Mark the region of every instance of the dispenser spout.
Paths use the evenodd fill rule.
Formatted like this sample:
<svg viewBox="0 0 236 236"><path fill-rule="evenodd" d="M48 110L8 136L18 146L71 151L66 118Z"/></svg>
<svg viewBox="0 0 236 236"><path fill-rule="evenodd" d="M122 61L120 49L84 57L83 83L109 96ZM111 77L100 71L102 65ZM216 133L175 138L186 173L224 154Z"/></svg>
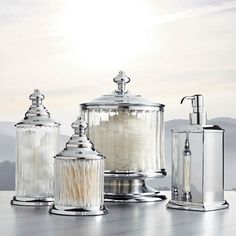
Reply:
<svg viewBox="0 0 236 236"><path fill-rule="evenodd" d="M189 114L190 124L193 125L205 125L207 122L207 117L206 112L205 114L203 110L204 104L204 99L202 95L198 94L196 95L190 96L186 96L181 100L181 104L187 99L189 99L193 102L192 103L193 112Z"/></svg>

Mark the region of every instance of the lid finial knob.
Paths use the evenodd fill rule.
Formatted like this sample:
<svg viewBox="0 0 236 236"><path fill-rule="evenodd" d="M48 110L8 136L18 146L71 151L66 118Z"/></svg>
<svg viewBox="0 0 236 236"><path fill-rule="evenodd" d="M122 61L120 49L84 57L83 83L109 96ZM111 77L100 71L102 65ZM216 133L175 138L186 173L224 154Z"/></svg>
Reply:
<svg viewBox="0 0 236 236"><path fill-rule="evenodd" d="M35 89L34 88L34 92L29 96L29 98L32 102L32 104L36 105L40 105L42 104L42 100L46 97L39 91L41 90Z"/></svg>
<svg viewBox="0 0 236 236"><path fill-rule="evenodd" d="M130 78L126 76L125 72L123 71L119 71L118 75L112 80L116 83L117 83L118 87L118 90L115 91L119 94L123 94L121 95L125 94L126 90L125 92L125 88L126 84L130 82Z"/></svg>
<svg viewBox="0 0 236 236"><path fill-rule="evenodd" d="M88 126L88 125L81 116L78 116L76 121L74 121L71 125L71 126L74 130L74 133L66 144L66 149L64 149L68 151L70 148L74 149L72 148L80 149L79 151L77 150L75 154L75 155L84 153L85 156L84 156L86 159L86 155L90 153L95 151L94 145L93 144L87 136L86 134L86 130ZM87 149L87 151L84 150Z"/></svg>
<svg viewBox="0 0 236 236"><path fill-rule="evenodd" d="M76 121L72 123L71 127L74 129L76 135L83 136L85 135L85 130L87 129L88 125L81 117L78 117Z"/></svg>
<svg viewBox="0 0 236 236"><path fill-rule="evenodd" d="M19 125L25 125L44 126L48 126L46 127L53 126L59 126L61 125L50 118L50 114L46 108L42 103L45 97L38 89L34 89L33 93L29 96L29 100L30 99L32 103L25 114L25 115L24 119L16 124L16 126Z"/></svg>

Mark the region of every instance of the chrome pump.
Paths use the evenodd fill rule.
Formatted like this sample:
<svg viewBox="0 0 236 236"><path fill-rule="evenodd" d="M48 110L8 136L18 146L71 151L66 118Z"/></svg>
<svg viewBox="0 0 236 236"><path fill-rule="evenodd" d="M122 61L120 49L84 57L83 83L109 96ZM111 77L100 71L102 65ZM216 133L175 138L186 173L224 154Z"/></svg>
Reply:
<svg viewBox="0 0 236 236"><path fill-rule="evenodd" d="M182 98L181 103L182 104L185 100L190 99L192 102L193 112L189 114L190 125L206 125L207 121L207 114L203 112L204 102L204 98L202 95L198 94L196 95L190 96L186 96Z"/></svg>

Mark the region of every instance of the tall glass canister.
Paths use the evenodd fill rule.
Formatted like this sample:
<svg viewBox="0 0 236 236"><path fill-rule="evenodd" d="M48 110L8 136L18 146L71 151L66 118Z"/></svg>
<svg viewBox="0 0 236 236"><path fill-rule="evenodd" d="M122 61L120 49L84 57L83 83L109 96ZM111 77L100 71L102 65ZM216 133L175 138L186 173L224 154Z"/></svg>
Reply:
<svg viewBox="0 0 236 236"><path fill-rule="evenodd" d="M165 199L165 196L160 195L158 191L146 185L146 180L152 178L160 178L166 175L165 169L163 148L164 142L164 104L153 103L144 98L139 95L134 95L125 89L126 84L130 82L130 78L128 78L122 70L113 80L119 87L111 94L102 96L90 102L81 104L81 114L88 124L88 136L94 143L99 151L100 151L106 156L105 165L105 201L135 202L156 201Z"/></svg>
<svg viewBox="0 0 236 236"><path fill-rule="evenodd" d="M39 92L36 88L29 98L32 102L32 104L26 113L24 119L20 122L16 124L17 145L16 174L16 192L11 204L15 205L38 206L48 205L52 202L54 194L54 166L53 168L54 161L53 157L58 151L59 129L60 124L51 119L49 113L43 105L42 102L45 96Z"/></svg>
<svg viewBox="0 0 236 236"><path fill-rule="evenodd" d="M55 198L54 203L50 208L49 212L53 214L64 215L83 216L90 215L102 215L109 212L104 204L104 156L99 153L95 150L94 146L87 137L84 130L87 128L87 123L80 118L78 118L72 125L74 133L66 145L65 149L55 156Z"/></svg>

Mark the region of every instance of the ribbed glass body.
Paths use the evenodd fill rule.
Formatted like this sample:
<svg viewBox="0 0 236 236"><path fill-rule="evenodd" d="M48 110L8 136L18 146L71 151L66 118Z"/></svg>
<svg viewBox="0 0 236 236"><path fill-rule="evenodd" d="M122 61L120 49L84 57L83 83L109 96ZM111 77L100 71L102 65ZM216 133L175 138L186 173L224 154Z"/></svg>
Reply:
<svg viewBox="0 0 236 236"><path fill-rule="evenodd" d="M164 169L164 159L163 148L164 142L164 111L148 110L111 109L107 109L94 109L82 110L82 116L88 124L88 135L91 141L95 144L96 148L106 156L105 163L105 171L116 171L155 172Z"/></svg>
<svg viewBox="0 0 236 236"><path fill-rule="evenodd" d="M104 178L103 174L104 170L104 160L102 159L97 160L81 159L72 159L64 157L63 159L55 159L55 198L54 202L57 207L67 207L86 208L90 208L99 207L103 205L103 198Z"/></svg>
<svg viewBox="0 0 236 236"><path fill-rule="evenodd" d="M16 173L16 196L23 198L46 198L54 196L53 184L54 178L54 167L53 169L54 157L58 152L59 126L53 126L49 127L30 125L17 125L17 150Z"/></svg>

